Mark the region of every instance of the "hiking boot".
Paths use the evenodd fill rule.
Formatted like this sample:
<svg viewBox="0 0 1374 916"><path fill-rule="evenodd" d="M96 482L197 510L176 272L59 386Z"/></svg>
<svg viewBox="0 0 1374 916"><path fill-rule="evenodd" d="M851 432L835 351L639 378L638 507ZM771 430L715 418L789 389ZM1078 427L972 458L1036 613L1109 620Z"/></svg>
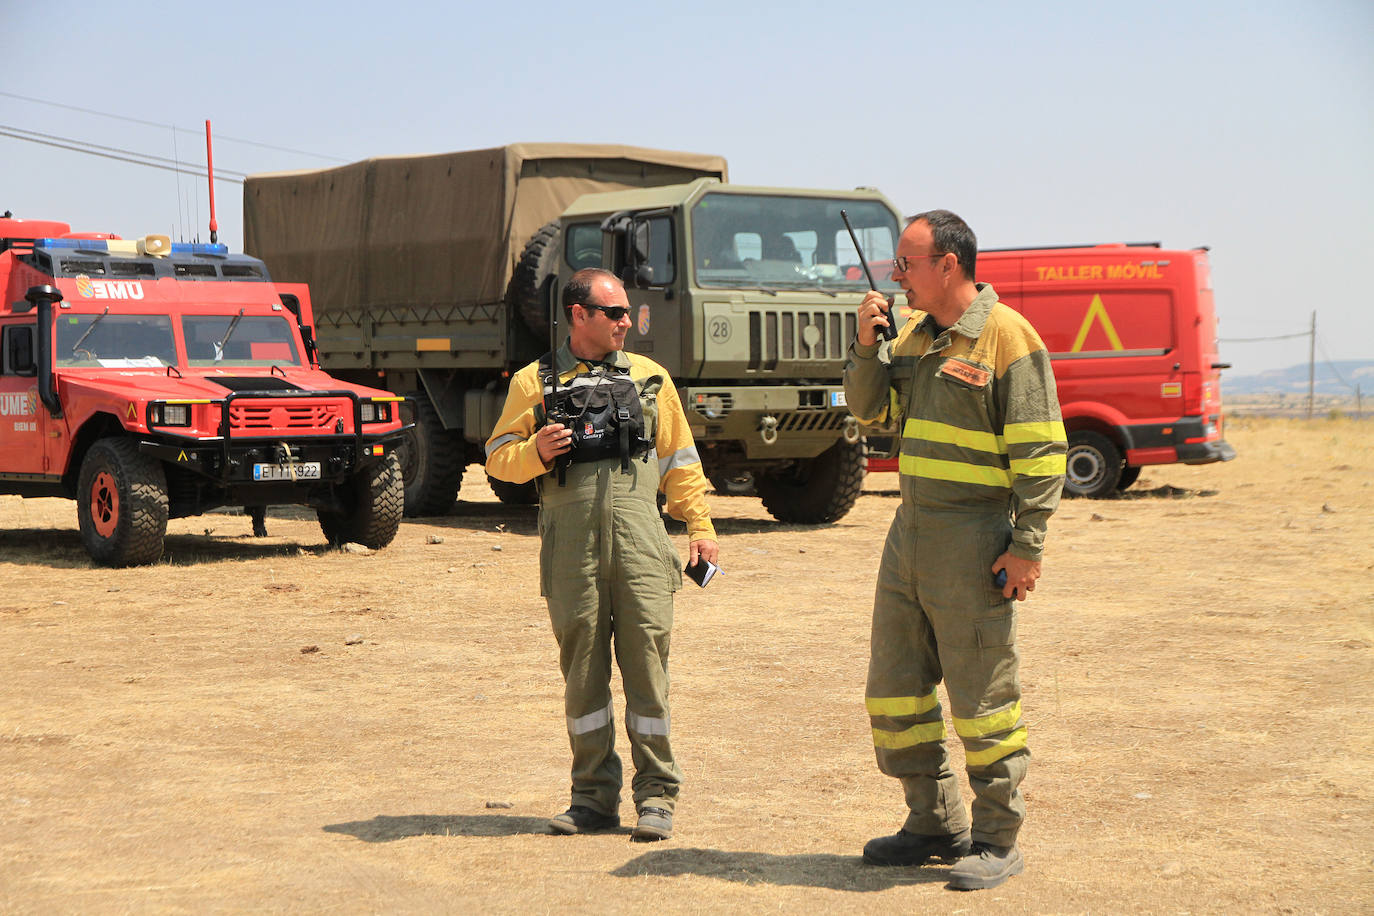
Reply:
<svg viewBox="0 0 1374 916"><path fill-rule="evenodd" d="M973 844L972 852L957 862L950 870L949 888L957 890L972 890L993 888L1003 883L1006 879L1023 871L1024 861L1016 846L1004 847L978 842Z"/></svg>
<svg viewBox="0 0 1374 916"><path fill-rule="evenodd" d="M970 832L966 830L956 834L932 835L915 834L902 829L897 834L873 839L866 844L863 850L863 859L867 864L885 866L920 866L933 859L943 862L953 862L968 855L972 846Z"/></svg>
<svg viewBox="0 0 1374 916"><path fill-rule="evenodd" d="M572 805L567 811L550 819L548 825L553 833L567 835L595 832L619 827L620 819L618 815L601 813L583 805Z"/></svg>
<svg viewBox="0 0 1374 916"><path fill-rule="evenodd" d="M639 810L637 823L632 832L632 840L643 841L656 841L672 838L672 814L665 809L654 807L644 807Z"/></svg>

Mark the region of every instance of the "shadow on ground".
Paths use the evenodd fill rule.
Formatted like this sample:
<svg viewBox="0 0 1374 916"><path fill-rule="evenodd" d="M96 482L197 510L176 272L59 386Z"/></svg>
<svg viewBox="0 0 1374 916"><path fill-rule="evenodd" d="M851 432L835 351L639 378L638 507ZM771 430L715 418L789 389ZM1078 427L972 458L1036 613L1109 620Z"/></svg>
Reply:
<svg viewBox="0 0 1374 916"><path fill-rule="evenodd" d="M909 868L890 868L865 865L860 857L825 854L782 855L752 852L734 852L695 848L652 850L609 872L616 877L637 878L647 876L670 877L695 875L751 885L758 884L815 887L861 892L876 892L896 887L948 882L948 869L943 867Z"/></svg>
<svg viewBox="0 0 1374 916"><path fill-rule="evenodd" d="M478 815L416 815L394 816L379 815L369 820L326 825L322 829L326 832L347 834L366 842L388 842L419 836L456 836L491 837L549 833L546 818L509 815L482 814Z"/></svg>

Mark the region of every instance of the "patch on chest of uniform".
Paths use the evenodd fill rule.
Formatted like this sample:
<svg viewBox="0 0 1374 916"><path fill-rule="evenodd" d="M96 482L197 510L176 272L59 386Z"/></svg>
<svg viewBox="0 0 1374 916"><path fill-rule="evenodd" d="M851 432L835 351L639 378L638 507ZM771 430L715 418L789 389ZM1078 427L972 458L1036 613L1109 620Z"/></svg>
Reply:
<svg viewBox="0 0 1374 916"><path fill-rule="evenodd" d="M955 358L950 358L945 360L939 370L939 374L945 375L963 382L971 386L981 388L988 384L990 377L990 371Z"/></svg>

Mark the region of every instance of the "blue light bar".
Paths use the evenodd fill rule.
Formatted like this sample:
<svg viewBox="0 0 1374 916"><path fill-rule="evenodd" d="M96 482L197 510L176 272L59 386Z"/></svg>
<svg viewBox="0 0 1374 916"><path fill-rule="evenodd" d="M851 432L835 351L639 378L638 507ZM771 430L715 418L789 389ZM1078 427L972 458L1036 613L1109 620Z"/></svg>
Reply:
<svg viewBox="0 0 1374 916"><path fill-rule="evenodd" d="M98 251L110 251L107 241L102 239L54 239L48 238L35 240L35 247L54 249L78 249ZM230 252L226 244L218 243L197 243L177 242L171 244L171 253L176 254L211 255L224 256Z"/></svg>
<svg viewBox="0 0 1374 916"><path fill-rule="evenodd" d="M179 253L221 255L228 255L227 245L220 243L192 243L178 242L172 244L171 249L173 254Z"/></svg>
<svg viewBox="0 0 1374 916"><path fill-rule="evenodd" d="M102 239L58 239L47 238L34 240L34 246L44 248L62 248L96 250L109 250L107 241Z"/></svg>

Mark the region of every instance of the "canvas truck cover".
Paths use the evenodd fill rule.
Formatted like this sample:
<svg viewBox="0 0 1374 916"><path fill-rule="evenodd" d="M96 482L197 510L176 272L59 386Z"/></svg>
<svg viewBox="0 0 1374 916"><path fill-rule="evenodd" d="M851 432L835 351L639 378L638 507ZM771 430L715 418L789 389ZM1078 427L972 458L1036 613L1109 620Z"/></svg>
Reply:
<svg viewBox="0 0 1374 916"><path fill-rule="evenodd" d="M379 157L335 168L252 175L244 182L244 251L265 260L274 280L309 283L316 313L370 307L453 305L500 301L525 243L542 225L558 217L569 204L584 193L688 182L703 176L727 180L727 164L723 157L613 145L529 143L489 149L418 156Z"/></svg>

